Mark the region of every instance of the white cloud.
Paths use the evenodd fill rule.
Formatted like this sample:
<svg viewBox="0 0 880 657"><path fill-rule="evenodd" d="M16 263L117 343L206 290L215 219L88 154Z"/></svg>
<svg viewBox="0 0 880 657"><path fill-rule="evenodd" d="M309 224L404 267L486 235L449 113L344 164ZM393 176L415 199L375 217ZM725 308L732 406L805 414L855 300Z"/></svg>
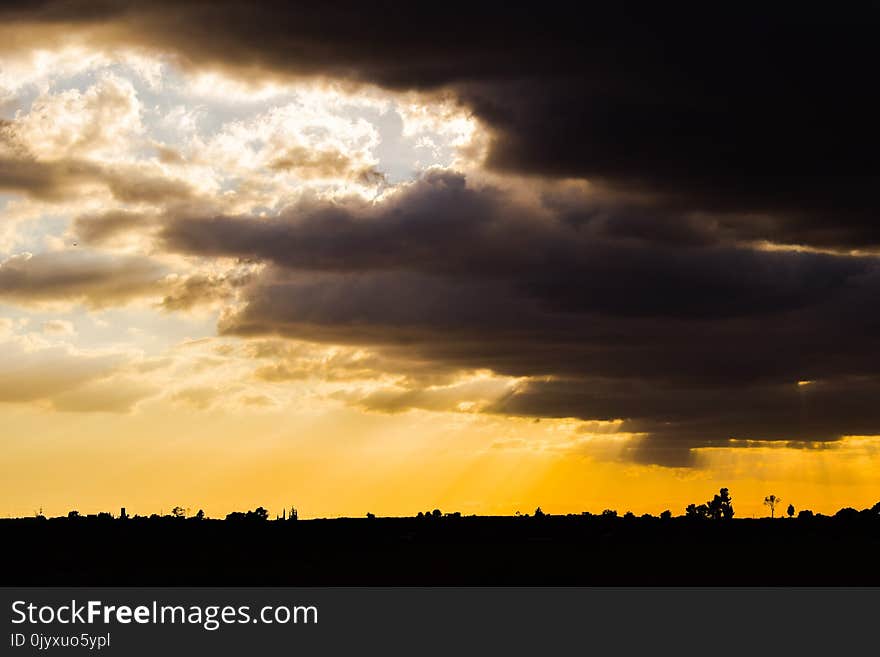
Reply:
<svg viewBox="0 0 880 657"><path fill-rule="evenodd" d="M142 107L132 82L111 73L104 73L96 83L83 91L71 89L55 93L45 93L38 97L27 112L18 112L12 128L16 137L37 158L47 160L76 157L97 157L106 161L119 158L120 153L127 153L132 147L131 138L144 132L141 117Z"/></svg>

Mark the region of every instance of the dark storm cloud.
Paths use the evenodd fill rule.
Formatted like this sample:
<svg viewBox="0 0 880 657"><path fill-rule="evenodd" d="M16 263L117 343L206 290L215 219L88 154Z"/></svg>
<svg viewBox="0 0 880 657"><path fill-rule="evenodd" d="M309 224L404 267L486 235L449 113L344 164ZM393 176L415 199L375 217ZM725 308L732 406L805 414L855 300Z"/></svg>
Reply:
<svg viewBox="0 0 880 657"><path fill-rule="evenodd" d="M767 381L784 383L875 372L880 363L876 357L878 313L872 306L880 288L877 276L849 282L854 288L816 305L784 311L725 318L637 317L593 311L561 311L542 300L522 293L513 281L480 282L398 272L298 276L270 270L247 291L249 306L223 323L224 331L248 334L283 334L321 341L381 345L390 351L409 350L423 357L454 364L465 369L488 368L510 376L594 376L701 385L750 385Z"/></svg>
<svg viewBox="0 0 880 657"><path fill-rule="evenodd" d="M496 403L490 412L567 417L585 413L598 420L626 419L620 427L621 432L648 432L648 439L636 443L630 455L634 460L687 466L693 458L689 448L703 446L727 446L730 439L747 436L772 441L827 441L846 435L863 435L875 433L880 419L876 404L880 390L880 379L874 376L848 377L801 385L766 383L748 386L739 385L697 386L677 385L659 386L650 381L590 379L532 382Z"/></svg>
<svg viewBox="0 0 880 657"><path fill-rule="evenodd" d="M304 202L271 219L248 217L177 218L168 222L162 234L169 248L203 255L257 258L286 268L328 272L404 271L417 274L505 283L525 297L537 299L556 311L597 312L628 316L712 317L745 316L811 305L841 292L849 285L877 269L874 259L763 251L715 243L684 247L644 239L630 214L652 212L650 208L603 207L602 202L584 202L565 209L554 199L536 208L518 204L494 188L471 189L461 174L434 172L379 205L356 200L345 203ZM633 224L631 231L619 228L620 222ZM657 223L669 220L660 214Z"/></svg>
<svg viewBox="0 0 880 657"><path fill-rule="evenodd" d="M518 6L511 3L371 4L348 2L251 2L224 0L217 2L5 2L0 14L7 24L51 33L87 30L95 42L140 44L178 53L186 66L223 68L244 76L320 75L373 83L396 89L451 89L493 133L488 163L499 169L549 176L586 177L612 187L649 194L680 209L732 213L738 218L731 226L743 237L839 248L876 247L880 241L876 226L880 93L873 81L880 48L875 37L880 21L877 5L865 4L833 12L826 8L740 3L733 5L629 3L586 7L571 2Z"/></svg>
<svg viewBox="0 0 880 657"><path fill-rule="evenodd" d="M731 437L789 441L832 440L849 433L875 434L880 423L875 374L880 366L876 302L880 289L876 274L847 282L852 288L810 305L778 312L719 318L636 317L594 312L554 310L553 305L522 293L513 281L489 282L407 272L377 272L304 274L272 270L247 292L248 306L222 323L223 333L246 335L278 335L300 339L373 346L388 358L410 358L465 370L485 368L503 375L536 378L487 410L507 414L625 421L622 430L649 434L632 457L672 465L688 463L690 447L719 444ZM416 385L408 395L421 399ZM816 380L814 384L799 386L798 381Z"/></svg>
<svg viewBox="0 0 880 657"><path fill-rule="evenodd" d="M462 176L446 172L429 174L379 203L304 201L272 218L219 216L167 218L162 234L168 249L201 255L238 257L267 263L267 268L244 288L245 307L222 321L222 332L243 335L276 335L323 342L373 346L388 357L434 362L445 368L482 369L532 380L487 408L498 413L624 421L624 430L649 434L632 452L632 458L668 464L688 464L692 447L725 443L730 437L793 441L832 440L848 433L874 433L880 425L880 409L872 402L879 387L873 376L880 366L880 262L875 258L757 249L729 242L723 229L695 231L699 239L671 240L643 228L651 208L548 192L538 204L515 201L496 188L471 188ZM409 405L425 398L416 387L401 393ZM676 220L662 211L655 216L660 224Z"/></svg>

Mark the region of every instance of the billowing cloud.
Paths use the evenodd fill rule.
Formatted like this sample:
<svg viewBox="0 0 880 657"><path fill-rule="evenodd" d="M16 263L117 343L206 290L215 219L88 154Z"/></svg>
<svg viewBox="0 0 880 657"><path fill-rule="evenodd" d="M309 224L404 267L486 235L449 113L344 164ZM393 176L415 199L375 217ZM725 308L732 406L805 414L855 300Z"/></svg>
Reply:
<svg viewBox="0 0 880 657"><path fill-rule="evenodd" d="M673 463L686 462L689 448L735 437L780 440L828 440L847 434L870 432L880 418L873 405L877 314L871 301L880 291L880 271L877 259L787 250L765 250L741 244L722 230L681 238L645 229L644 207L549 194L537 204L517 200L494 187L470 187L460 174L434 172L380 201L302 202L271 218L224 216L170 218L162 234L168 248L208 256L234 256L270 263L244 290L245 307L225 317L220 328L229 334L266 335L374 347L386 356L432 362L445 369L490 370L501 376L532 379L485 405L491 411L516 414L624 421L625 430L654 437L643 444L642 457ZM444 395L412 389L378 394L365 405L388 409L443 405ZM805 379L823 382L807 390L796 383Z"/></svg>
<svg viewBox="0 0 880 657"><path fill-rule="evenodd" d="M130 149L132 138L143 131L141 120L142 109L133 85L128 80L106 73L97 83L82 92L77 89L70 89L56 93L46 93L35 99L27 113L22 114L8 126L14 128L16 138L28 146L29 151L39 160L51 160L92 156L114 157Z"/></svg>
<svg viewBox="0 0 880 657"><path fill-rule="evenodd" d="M0 190L22 193L37 199L56 202L68 201L95 189L106 190L117 200L129 203L149 203L158 205L183 201L197 196L193 186L184 180L170 176L157 165L147 162L138 163L128 162L110 163L99 160L61 154L53 158L37 158L31 150L31 146L19 131L19 122L0 120Z"/></svg>
<svg viewBox="0 0 880 657"><path fill-rule="evenodd" d="M347 3L251 3L228 0L207 5L199 2L135 3L7 2L2 9L6 27L39 43L78 38L109 47L132 43L175 55L185 65L202 70L221 70L240 77L322 76L376 84L395 89L450 89L492 133L488 164L496 169L549 176L580 177L644 194L686 210L734 213L738 230L748 237L839 248L877 247L874 215L880 99L869 81L877 55L877 14L867 6L834 18L822 11L763 8L759 13L690 3L674 8L632 10L611 5L593 9L585 21L579 7L556 6L542 10L539 31L533 11L498 3L471 5L443 4L425 21L420 7L397 7L390 13Z"/></svg>

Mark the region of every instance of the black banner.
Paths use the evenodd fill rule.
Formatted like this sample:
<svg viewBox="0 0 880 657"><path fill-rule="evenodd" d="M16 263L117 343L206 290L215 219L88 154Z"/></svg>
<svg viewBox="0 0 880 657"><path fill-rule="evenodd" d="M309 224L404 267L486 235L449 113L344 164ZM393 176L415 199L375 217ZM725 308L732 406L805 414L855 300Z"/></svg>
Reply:
<svg viewBox="0 0 880 657"><path fill-rule="evenodd" d="M1 590L4 630L2 655L56 654L169 655L325 655L374 654L380 655L465 654L497 655L594 654L842 654L873 643L876 635L874 620L878 589L600 588L7 588Z"/></svg>

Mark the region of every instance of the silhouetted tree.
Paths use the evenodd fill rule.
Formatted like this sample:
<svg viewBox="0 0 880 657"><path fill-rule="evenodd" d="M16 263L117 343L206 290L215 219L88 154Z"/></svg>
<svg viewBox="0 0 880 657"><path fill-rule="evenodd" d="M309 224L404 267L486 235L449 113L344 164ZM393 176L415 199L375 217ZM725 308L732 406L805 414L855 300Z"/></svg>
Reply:
<svg viewBox="0 0 880 657"><path fill-rule="evenodd" d="M696 504L691 504L686 507L685 514L687 518L698 519L706 519L710 517L709 507L705 504L695 505Z"/></svg>
<svg viewBox="0 0 880 657"><path fill-rule="evenodd" d="M632 511L628 511L624 513L624 519L631 520L635 519L635 515Z"/></svg>
<svg viewBox="0 0 880 657"><path fill-rule="evenodd" d="M538 507L537 507L534 513L535 518L536 517L544 517L545 515L540 506Z"/></svg>
<svg viewBox="0 0 880 657"><path fill-rule="evenodd" d="M247 513L247 515L253 517L253 519L264 521L268 519L268 511L261 506L254 510Z"/></svg>
<svg viewBox="0 0 880 657"><path fill-rule="evenodd" d="M732 505L732 498L730 497L728 488L721 488L718 494L706 504L708 516L715 520L726 519L731 519L734 515L734 511Z"/></svg>
<svg viewBox="0 0 880 657"><path fill-rule="evenodd" d="M182 507L176 506L171 510L171 515L175 518L185 518L186 514L186 510Z"/></svg>
<svg viewBox="0 0 880 657"><path fill-rule="evenodd" d="M814 517L814 513L810 510L802 510L798 513L797 518L800 519L810 519Z"/></svg>
<svg viewBox="0 0 880 657"><path fill-rule="evenodd" d="M442 517L442 512L438 509L434 509L431 513L431 514L434 518L438 518L438 519Z"/></svg>
<svg viewBox="0 0 880 657"><path fill-rule="evenodd" d="M69 512L67 517L70 519L76 519L80 518L80 515L78 511L74 510L73 510Z"/></svg>
<svg viewBox="0 0 880 657"><path fill-rule="evenodd" d="M297 508L292 506L293 507L290 507L288 519L290 521L297 521L298 519L298 512Z"/></svg>
<svg viewBox="0 0 880 657"><path fill-rule="evenodd" d="M672 515L671 511L667 509L660 513L660 519L665 520L671 519Z"/></svg>
<svg viewBox="0 0 880 657"><path fill-rule="evenodd" d="M376 515L370 512L367 512L366 516L368 520L369 519L375 519Z"/></svg>
<svg viewBox="0 0 880 657"><path fill-rule="evenodd" d="M207 517L204 511L200 509L196 514L195 516L194 516L196 520L203 520Z"/></svg>
<svg viewBox="0 0 880 657"><path fill-rule="evenodd" d="M787 509L787 514L789 518L793 517L795 513L795 507L791 504L790 503Z"/></svg>
<svg viewBox="0 0 880 657"><path fill-rule="evenodd" d="M268 511L264 508L260 506L253 510L245 513L239 512L234 512L227 514L226 519L228 521L240 521L244 520L253 521L264 521L268 519Z"/></svg>
<svg viewBox="0 0 880 657"><path fill-rule="evenodd" d="M769 507L771 511L771 518L775 518L775 507L782 501L776 495L772 494L765 497L763 504Z"/></svg>
<svg viewBox="0 0 880 657"><path fill-rule="evenodd" d="M609 518L614 517L614 518L618 517L618 513L616 510L612 509L606 509L602 511L601 515L604 517Z"/></svg>
<svg viewBox="0 0 880 657"><path fill-rule="evenodd" d="M423 518L424 518L424 516L423 512L419 511L416 517L420 519Z"/></svg>

